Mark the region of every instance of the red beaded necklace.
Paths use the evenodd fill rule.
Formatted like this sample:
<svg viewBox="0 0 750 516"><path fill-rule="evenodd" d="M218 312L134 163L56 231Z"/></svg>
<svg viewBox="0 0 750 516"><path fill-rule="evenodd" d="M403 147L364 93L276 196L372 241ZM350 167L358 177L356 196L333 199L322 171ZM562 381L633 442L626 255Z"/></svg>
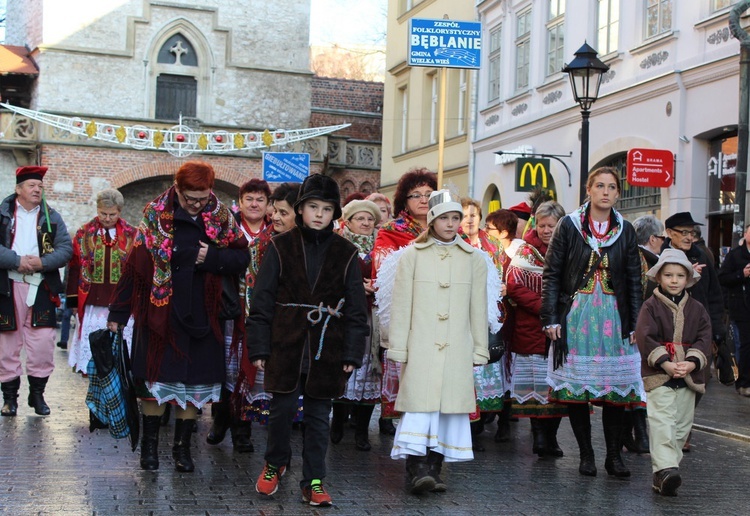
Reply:
<svg viewBox="0 0 750 516"><path fill-rule="evenodd" d="M107 240L107 235L108 231L102 227L101 227L99 231L99 236L102 242L106 247L110 247L110 248L114 247L117 242L116 238L108 239Z"/></svg>

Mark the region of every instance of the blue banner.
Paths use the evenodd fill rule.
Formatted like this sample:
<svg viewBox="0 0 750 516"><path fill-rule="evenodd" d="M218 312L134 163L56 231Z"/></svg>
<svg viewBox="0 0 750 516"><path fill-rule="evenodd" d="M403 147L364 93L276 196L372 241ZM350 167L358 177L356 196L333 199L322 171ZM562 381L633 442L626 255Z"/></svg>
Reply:
<svg viewBox="0 0 750 516"><path fill-rule="evenodd" d="M410 19L409 39L408 66L449 67L453 68L480 69L481 45L481 22L421 19Z"/></svg>
<svg viewBox="0 0 750 516"><path fill-rule="evenodd" d="M308 176L310 172L310 155L306 153L263 152L263 179L269 182L273 182L278 183L283 182L302 183Z"/></svg>

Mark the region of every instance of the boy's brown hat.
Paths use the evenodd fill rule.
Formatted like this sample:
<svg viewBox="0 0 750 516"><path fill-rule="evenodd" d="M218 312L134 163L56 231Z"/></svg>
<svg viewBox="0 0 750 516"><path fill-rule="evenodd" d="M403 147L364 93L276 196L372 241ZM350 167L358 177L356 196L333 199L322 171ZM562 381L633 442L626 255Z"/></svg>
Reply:
<svg viewBox="0 0 750 516"><path fill-rule="evenodd" d="M667 248L660 255L657 263L646 273L649 279L656 281L656 277L663 266L667 264L677 264L683 266L688 272L688 278L686 288L693 286L701 278L700 273L694 270L690 261L682 250Z"/></svg>

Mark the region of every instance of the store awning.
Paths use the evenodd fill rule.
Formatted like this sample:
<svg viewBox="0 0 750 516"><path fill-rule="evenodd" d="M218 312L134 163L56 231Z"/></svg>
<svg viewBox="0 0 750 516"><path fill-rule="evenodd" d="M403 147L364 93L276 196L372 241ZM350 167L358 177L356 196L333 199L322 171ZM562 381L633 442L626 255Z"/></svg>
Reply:
<svg viewBox="0 0 750 516"><path fill-rule="evenodd" d="M39 71L33 60L30 58L28 49L22 46L0 45L0 75L18 74L21 75L38 75Z"/></svg>

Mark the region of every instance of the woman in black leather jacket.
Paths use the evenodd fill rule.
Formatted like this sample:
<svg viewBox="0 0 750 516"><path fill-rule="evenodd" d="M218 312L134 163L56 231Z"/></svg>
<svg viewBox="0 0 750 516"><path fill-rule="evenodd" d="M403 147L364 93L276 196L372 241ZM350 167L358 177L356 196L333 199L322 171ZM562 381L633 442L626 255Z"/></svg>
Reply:
<svg viewBox="0 0 750 516"><path fill-rule="evenodd" d="M605 468L610 476L627 477L631 475L620 455L620 435L625 407L642 405L645 395L640 374L640 357L632 336L642 300L640 258L634 229L613 207L620 193L619 175L613 168L603 167L590 172L587 183L588 201L560 221L550 242L543 274L541 321L547 336L552 342L547 380L551 387L550 401L569 404L570 421L580 449L580 474L596 476L596 468L592 446L589 402L603 406L603 423L607 452Z"/></svg>

